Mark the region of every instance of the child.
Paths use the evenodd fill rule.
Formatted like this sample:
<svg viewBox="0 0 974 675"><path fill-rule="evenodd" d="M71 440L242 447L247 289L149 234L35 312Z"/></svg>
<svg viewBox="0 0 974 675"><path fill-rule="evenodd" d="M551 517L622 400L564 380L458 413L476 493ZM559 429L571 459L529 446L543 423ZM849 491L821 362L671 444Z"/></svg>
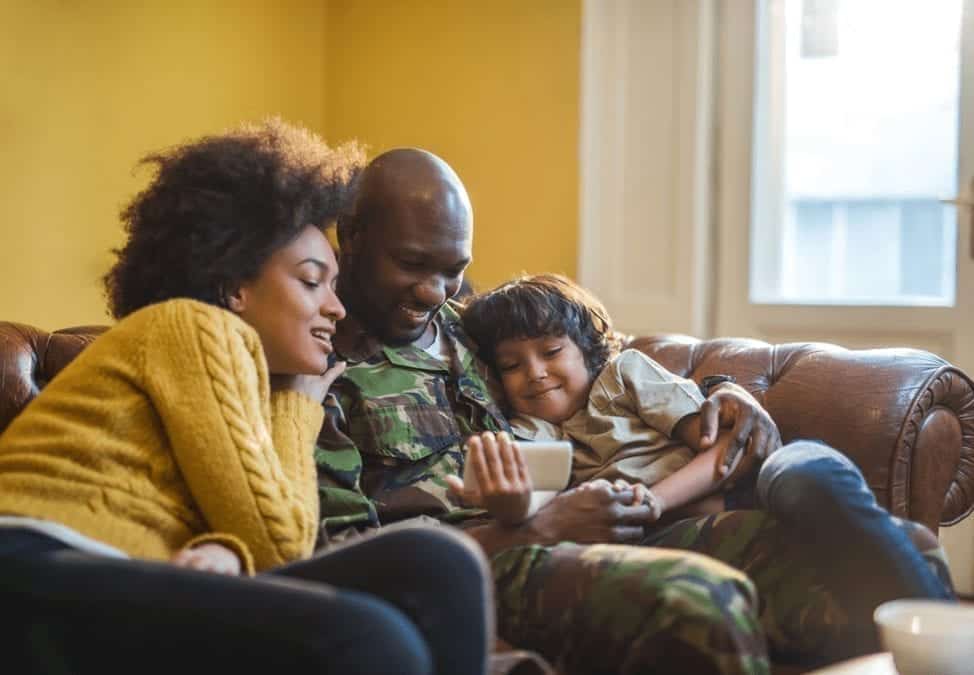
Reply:
<svg viewBox="0 0 974 675"><path fill-rule="evenodd" d="M721 433L713 447L700 453L700 396L694 383L670 373L636 350L620 351L604 306L588 292L561 276L544 275L517 279L470 301L463 314L465 330L480 346L480 355L500 376L516 436L532 439L568 438L575 444L573 482L603 478L614 480L636 500L648 499L657 518L714 493L712 510L761 507L718 517L688 519L673 527L644 533L639 545L678 548L711 555L749 574L761 596L762 620L774 652L795 653L795 636L807 637L812 625L824 628L798 651L835 660L877 650L872 614L880 603L897 598L953 599L949 573L917 550L917 542L930 552L937 544L932 534L894 518L879 505L857 466L837 450L811 441L797 441L773 452L756 472L742 464L718 471L734 433ZM523 473L516 442L483 433L468 440L467 470L474 469L481 487L480 501L499 522L511 521L519 486L530 494L530 477ZM788 604L813 588L825 591L825 603ZM739 473L747 478L734 488L714 494ZM807 620L831 602L819 619ZM802 627L787 627L798 616Z"/></svg>
<svg viewBox="0 0 974 675"><path fill-rule="evenodd" d="M501 379L515 436L527 440L571 440L574 446L572 485L599 479L611 480L619 490L632 489L634 502L648 501L658 518L717 492L726 474L721 461L727 438L701 453L699 411L704 399L694 381L674 375L638 350L619 351L620 338L613 330L605 308L590 292L558 274L519 278L472 299L463 312L464 328L480 347L480 355ZM474 439L470 442L472 466L482 465L483 443L496 443L503 454L516 457L506 438ZM720 510L722 498L707 501L705 511ZM514 516L494 514L512 522Z"/></svg>

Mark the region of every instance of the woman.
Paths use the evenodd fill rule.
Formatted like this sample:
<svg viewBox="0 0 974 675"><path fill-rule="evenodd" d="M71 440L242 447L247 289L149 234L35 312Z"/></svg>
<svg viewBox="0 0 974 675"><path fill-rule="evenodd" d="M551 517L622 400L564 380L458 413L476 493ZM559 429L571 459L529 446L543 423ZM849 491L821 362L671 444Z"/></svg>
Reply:
<svg viewBox="0 0 974 675"><path fill-rule="evenodd" d="M121 214L129 237L105 281L110 308L119 321L58 375L0 437L0 607L13 629L4 631L5 653L23 661L12 672L102 672L124 667L136 672L243 668L315 673L483 673L493 626L483 558L456 534L422 529L400 529L310 560L318 529L318 500L312 447L322 421L322 400L345 364L329 365L332 333L346 313L334 290L339 268L323 229L335 219L349 184L363 163L363 152L354 143L331 150L311 133L276 120L195 141L145 159L157 169L151 184ZM442 565L450 574L430 574Z"/></svg>

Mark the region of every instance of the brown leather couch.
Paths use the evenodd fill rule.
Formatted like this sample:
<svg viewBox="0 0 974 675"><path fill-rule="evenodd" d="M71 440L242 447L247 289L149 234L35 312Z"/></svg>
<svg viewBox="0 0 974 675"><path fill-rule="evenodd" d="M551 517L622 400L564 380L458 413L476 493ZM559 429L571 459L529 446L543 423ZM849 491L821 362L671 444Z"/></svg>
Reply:
<svg viewBox="0 0 974 675"><path fill-rule="evenodd" d="M974 385L969 375L932 353L911 349L849 350L827 343L795 343L776 345L749 339L718 339L703 341L678 334L636 338L629 345L640 349L673 372L698 381L708 374L729 373L758 399L778 425L783 442L799 439L817 439L847 454L859 466L879 502L895 515L922 523L936 533L940 525L950 525L966 517L974 508Z"/></svg>
<svg viewBox="0 0 974 675"><path fill-rule="evenodd" d="M850 350L823 343L770 344L748 339L719 339L703 341L677 334L635 338L631 343L674 372L698 380L709 374L729 373L754 394L778 424L783 440L817 439L845 452L858 464L879 501L895 515L919 521L936 532L940 524L954 524L974 509L974 385L966 374L932 353L908 349ZM96 326L68 328L51 333L23 324L0 322L0 432L49 380L105 328Z"/></svg>
<svg viewBox="0 0 974 675"><path fill-rule="evenodd" d="M936 532L939 526L958 522L974 509L974 384L966 374L932 353L909 349L849 350L823 343L769 344L749 339L719 339L704 341L682 335L661 335L631 339L629 346L641 349L673 372L698 380L709 374L731 374L759 400L777 422L784 442L800 438L820 440L846 453L859 465L878 500L894 514L921 522ZM45 384L105 328L93 326L71 328L49 333L27 325L0 322L0 428L1 432ZM805 672L805 667L774 665L776 675Z"/></svg>

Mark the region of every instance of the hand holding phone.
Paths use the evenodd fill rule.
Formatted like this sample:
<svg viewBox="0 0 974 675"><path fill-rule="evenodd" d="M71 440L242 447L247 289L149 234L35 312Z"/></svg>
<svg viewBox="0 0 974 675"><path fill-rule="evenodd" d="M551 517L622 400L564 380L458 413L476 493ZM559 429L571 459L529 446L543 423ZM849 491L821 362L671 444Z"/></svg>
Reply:
<svg viewBox="0 0 974 675"><path fill-rule="evenodd" d="M568 441L520 441L512 441L523 460L527 473L530 478L533 490L546 491L560 491L567 487L570 477L572 458L572 444ZM466 467L463 477L465 491L476 491L480 489L476 471L471 470L470 456L468 452Z"/></svg>
<svg viewBox="0 0 974 675"><path fill-rule="evenodd" d="M508 524L521 523L569 483L572 457L571 442L535 442L513 441L507 433L486 432L469 437L465 445L465 466L462 479L457 476L445 476L450 491L466 506L485 508L501 522Z"/></svg>
<svg viewBox="0 0 974 675"><path fill-rule="evenodd" d="M465 444L465 468L463 481L455 476L448 476L446 480L452 491L457 494L465 505L484 508L499 521L505 524L514 525L524 521L530 514L532 487L530 476L517 444L507 433L485 432L469 437Z"/></svg>

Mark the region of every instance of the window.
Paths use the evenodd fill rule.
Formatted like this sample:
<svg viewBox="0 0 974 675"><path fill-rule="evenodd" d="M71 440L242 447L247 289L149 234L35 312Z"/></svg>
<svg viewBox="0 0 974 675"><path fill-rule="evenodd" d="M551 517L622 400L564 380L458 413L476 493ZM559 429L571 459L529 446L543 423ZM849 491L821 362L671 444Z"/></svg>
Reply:
<svg viewBox="0 0 974 675"><path fill-rule="evenodd" d="M936 199L905 199L835 200L795 199L790 201L785 226L783 297L828 302L852 302L858 299L884 300L900 304L941 304L942 293L952 282L943 253L953 248L946 235L953 232L951 213Z"/></svg>
<svg viewBox="0 0 974 675"><path fill-rule="evenodd" d="M764 0L759 6L750 290L751 302L782 304L849 304L950 306L954 303L956 235L953 208L940 202L956 193L961 1L949 0Z"/></svg>

